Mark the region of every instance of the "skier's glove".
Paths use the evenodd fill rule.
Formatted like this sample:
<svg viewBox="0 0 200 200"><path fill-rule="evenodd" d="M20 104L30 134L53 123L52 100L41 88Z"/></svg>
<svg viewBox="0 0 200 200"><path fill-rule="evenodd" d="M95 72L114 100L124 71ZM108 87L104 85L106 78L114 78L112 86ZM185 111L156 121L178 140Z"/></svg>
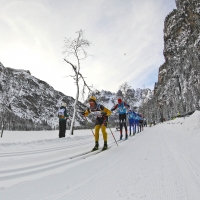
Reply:
<svg viewBox="0 0 200 200"><path fill-rule="evenodd" d="M85 111L84 111L80 113L83 114L81 115L85 116Z"/></svg>

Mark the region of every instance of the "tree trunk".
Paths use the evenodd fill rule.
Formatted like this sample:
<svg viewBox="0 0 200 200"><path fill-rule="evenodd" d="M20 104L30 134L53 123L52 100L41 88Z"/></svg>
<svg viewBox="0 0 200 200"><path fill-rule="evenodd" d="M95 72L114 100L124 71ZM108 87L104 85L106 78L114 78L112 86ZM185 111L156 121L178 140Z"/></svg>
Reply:
<svg viewBox="0 0 200 200"><path fill-rule="evenodd" d="M75 120L76 110L76 106L78 101L79 95L79 90L78 79L78 75L77 73L76 80L77 92L75 101L74 106L74 110L71 124L70 129L70 135L73 135L73 127Z"/></svg>
<svg viewBox="0 0 200 200"><path fill-rule="evenodd" d="M4 125L3 120L2 123L2 128L1 135L1 139L3 137Z"/></svg>

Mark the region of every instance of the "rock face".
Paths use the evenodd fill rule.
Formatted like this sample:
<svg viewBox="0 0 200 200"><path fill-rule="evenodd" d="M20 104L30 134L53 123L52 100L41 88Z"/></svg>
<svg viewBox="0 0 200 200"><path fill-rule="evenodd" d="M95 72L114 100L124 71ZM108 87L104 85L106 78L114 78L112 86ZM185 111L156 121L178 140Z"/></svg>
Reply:
<svg viewBox="0 0 200 200"><path fill-rule="evenodd" d="M3 118L6 125L10 124L10 128L8 126L5 128L11 129L24 129L22 125L28 123L31 127L27 129L33 129L33 125L43 125L42 129L50 128L54 128L58 126L58 121L57 112L62 100L67 103L67 109L71 117L72 115L74 100L73 98L55 90L50 85L43 81L38 79L31 75L29 71L22 70L18 70L4 67L0 62L0 93L1 103L0 101L1 109L1 122ZM77 112L75 126L81 126L85 124L83 117ZM77 107L78 111L86 110L86 107L79 101Z"/></svg>
<svg viewBox="0 0 200 200"><path fill-rule="evenodd" d="M199 111L200 91L200 0L176 0L177 9L174 9L166 18L164 24L164 52L165 62L159 69L158 81L155 85L154 90L155 97L159 106L164 107L162 106L168 107L169 112L176 112L181 111L182 113L192 111L198 109Z"/></svg>

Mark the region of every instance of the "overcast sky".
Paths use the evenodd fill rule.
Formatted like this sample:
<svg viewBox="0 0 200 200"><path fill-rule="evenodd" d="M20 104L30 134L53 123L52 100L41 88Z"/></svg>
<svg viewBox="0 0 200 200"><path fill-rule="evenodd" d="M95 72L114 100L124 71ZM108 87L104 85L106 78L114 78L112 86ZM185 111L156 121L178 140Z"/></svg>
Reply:
<svg viewBox="0 0 200 200"><path fill-rule="evenodd" d="M33 76L45 81L57 90L62 92L67 95L75 97L75 87L72 78L65 76L73 75L72 67L63 62L64 38L75 38L77 30L84 29L84 37L93 44L86 50L92 56L81 62L81 72L89 85L92 85L98 89L108 90L112 92L116 92L122 83L127 82L133 88L152 88L157 80L158 68L164 63L163 50L164 45L163 38L164 19L175 7L175 0L0 0L0 62L6 67L29 70Z"/></svg>

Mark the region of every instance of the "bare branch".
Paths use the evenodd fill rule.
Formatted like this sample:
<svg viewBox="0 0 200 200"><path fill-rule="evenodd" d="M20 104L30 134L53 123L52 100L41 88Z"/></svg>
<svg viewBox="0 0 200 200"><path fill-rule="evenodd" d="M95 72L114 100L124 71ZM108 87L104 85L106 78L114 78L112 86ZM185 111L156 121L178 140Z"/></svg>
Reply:
<svg viewBox="0 0 200 200"><path fill-rule="evenodd" d="M75 80L75 83L77 87L77 92L75 101L74 105L74 109L73 116L70 129L70 133L72 133L72 130L75 118L76 111L76 107L79 97L79 82L80 80L83 81L83 88L81 92L83 97L85 94L86 89L88 89L89 93L91 90L89 86L88 86L84 78L80 72L80 67L81 69L80 62L81 60L86 59L88 55L85 49L90 46L90 42L88 40L84 39L83 34L84 32L81 30L77 31L79 32L75 32L78 34L77 38L73 39L71 39L65 38L65 46L64 44L65 49L63 53L65 56L64 61L71 66L74 71L75 75L74 76L70 76ZM72 56L76 59L77 63L75 64L69 61L69 57Z"/></svg>

